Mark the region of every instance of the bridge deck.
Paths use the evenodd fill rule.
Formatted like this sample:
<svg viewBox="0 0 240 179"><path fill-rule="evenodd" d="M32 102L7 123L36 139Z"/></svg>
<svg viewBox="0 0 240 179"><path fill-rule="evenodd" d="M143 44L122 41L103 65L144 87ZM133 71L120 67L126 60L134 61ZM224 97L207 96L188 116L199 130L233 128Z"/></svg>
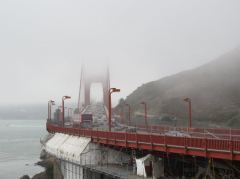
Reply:
<svg viewBox="0 0 240 179"><path fill-rule="evenodd" d="M231 160L236 160L240 161L240 142L238 132L230 131L234 133L227 135L228 130L224 131L224 130L215 131L210 131L203 133L199 132L203 129L191 129L191 131L186 132L179 135L179 132L175 135L169 134L165 132L159 132L161 127L159 127L158 132L148 133L147 131L127 132L115 132L101 131L97 129L70 128L62 127L47 123L47 130L52 133L64 133L72 135L88 137L91 138L92 142L112 146L135 149L141 149L145 150L179 154L211 158L215 158Z"/></svg>

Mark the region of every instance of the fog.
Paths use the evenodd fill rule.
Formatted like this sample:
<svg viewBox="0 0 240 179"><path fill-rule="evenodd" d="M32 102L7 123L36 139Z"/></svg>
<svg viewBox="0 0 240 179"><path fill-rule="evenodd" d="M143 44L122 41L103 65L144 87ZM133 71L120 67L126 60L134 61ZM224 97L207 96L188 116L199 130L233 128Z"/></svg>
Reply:
<svg viewBox="0 0 240 179"><path fill-rule="evenodd" d="M204 64L225 53L239 46L240 42L240 0L234 0L167 0L124 0L118 1L108 0L90 0L86 1L78 0L5 0L0 2L0 80L1 84L0 95L0 105L27 104L45 103L50 99L60 102L61 97L66 94L72 96L72 102L77 102L82 61L90 63L96 68L104 62L109 61L111 86L122 89L120 94L114 94L113 100L115 104L120 97L125 97L142 84L169 75Z"/></svg>

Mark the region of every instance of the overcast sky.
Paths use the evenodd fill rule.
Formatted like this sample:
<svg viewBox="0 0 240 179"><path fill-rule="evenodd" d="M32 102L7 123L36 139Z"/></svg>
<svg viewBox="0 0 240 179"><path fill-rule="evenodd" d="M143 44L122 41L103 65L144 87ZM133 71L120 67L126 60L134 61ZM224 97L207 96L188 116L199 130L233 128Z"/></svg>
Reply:
<svg viewBox="0 0 240 179"><path fill-rule="evenodd" d="M4 0L0 0L0 80L1 84L0 93L0 104L22 104L45 103L50 99L55 99L58 103L63 95L67 94L73 97L72 101L77 101L81 66L82 60L89 61L97 66L104 60L108 59L110 64L111 86L121 88L122 92L114 96L115 101L121 97L125 97L142 84L184 70L193 68L205 63L239 46L240 42L240 0L112 0Z"/></svg>

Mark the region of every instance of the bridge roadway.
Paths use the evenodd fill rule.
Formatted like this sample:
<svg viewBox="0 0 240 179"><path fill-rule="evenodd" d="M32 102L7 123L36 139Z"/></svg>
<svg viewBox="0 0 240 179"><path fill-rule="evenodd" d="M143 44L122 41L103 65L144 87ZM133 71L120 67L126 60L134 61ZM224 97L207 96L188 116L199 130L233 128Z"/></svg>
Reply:
<svg viewBox="0 0 240 179"><path fill-rule="evenodd" d="M193 128L189 129L185 128L180 128L165 126L150 126L147 130L145 126L127 126L119 123L113 119L113 128L112 132L107 131L107 118L104 111L106 108L101 105L93 105L86 108L83 113L93 113L93 127L91 128L61 127L48 121L46 125L48 133L63 133L78 136L82 136L91 138L92 142L100 144L122 148L137 149L146 150L150 152L160 152L176 154L196 156L209 158L213 158L240 161L240 130L236 129L207 129Z"/></svg>

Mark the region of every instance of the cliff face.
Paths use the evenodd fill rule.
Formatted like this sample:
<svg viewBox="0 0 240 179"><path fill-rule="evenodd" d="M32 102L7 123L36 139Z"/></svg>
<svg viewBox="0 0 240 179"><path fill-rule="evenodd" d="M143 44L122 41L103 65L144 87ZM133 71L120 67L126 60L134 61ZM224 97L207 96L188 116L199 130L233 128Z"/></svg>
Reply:
<svg viewBox="0 0 240 179"><path fill-rule="evenodd" d="M214 124L224 126L229 126L240 127L240 49L236 49L214 60L209 63L195 69L179 73L175 75L169 76L156 81L150 82L143 85L136 90L126 98L126 102L132 105L135 112L143 110L139 104L143 101L147 102L149 109L149 113L157 115L164 114L174 115L180 118L180 122L187 118L187 104L182 100L186 97L190 97L192 99L193 109L193 120L195 125L202 124L207 125Z"/></svg>

